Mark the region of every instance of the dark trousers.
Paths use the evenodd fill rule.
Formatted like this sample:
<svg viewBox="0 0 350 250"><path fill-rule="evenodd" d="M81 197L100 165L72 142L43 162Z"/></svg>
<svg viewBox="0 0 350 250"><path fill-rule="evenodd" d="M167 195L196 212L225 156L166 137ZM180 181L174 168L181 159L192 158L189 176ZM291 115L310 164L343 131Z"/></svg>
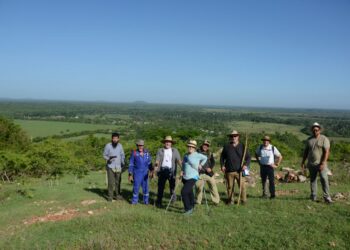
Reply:
<svg viewBox="0 0 350 250"><path fill-rule="evenodd" d="M269 189L271 197L275 197L275 191L274 174L274 168L268 165L261 165L260 169L261 179L262 179L263 195L266 195L266 183L267 177L269 180Z"/></svg>
<svg viewBox="0 0 350 250"><path fill-rule="evenodd" d="M158 187L157 204L161 205L164 192L165 185L167 180L169 181L170 191L170 193L171 197L174 192L176 181L175 176L173 176L171 170L166 168L161 168L161 169L158 173Z"/></svg>
<svg viewBox="0 0 350 250"><path fill-rule="evenodd" d="M183 183L184 185L181 191L181 194L184 206L185 211L188 211L194 208L195 200L194 202L194 197L193 188L196 182L196 180L195 179L191 179L187 180L183 179Z"/></svg>
<svg viewBox="0 0 350 250"><path fill-rule="evenodd" d="M114 189L115 191L116 196L119 196L121 193L121 172L113 172L113 170L111 168L107 167L107 171L108 187L108 200L112 200L113 199Z"/></svg>

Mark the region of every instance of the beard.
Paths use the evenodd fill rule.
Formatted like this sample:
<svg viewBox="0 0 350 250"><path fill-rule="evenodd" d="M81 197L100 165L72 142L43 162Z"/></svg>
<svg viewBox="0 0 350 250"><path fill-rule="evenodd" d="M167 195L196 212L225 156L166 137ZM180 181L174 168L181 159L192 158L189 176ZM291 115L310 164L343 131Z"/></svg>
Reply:
<svg viewBox="0 0 350 250"><path fill-rule="evenodd" d="M112 147L115 148L117 147L118 143L119 142L114 143L116 142L112 142Z"/></svg>

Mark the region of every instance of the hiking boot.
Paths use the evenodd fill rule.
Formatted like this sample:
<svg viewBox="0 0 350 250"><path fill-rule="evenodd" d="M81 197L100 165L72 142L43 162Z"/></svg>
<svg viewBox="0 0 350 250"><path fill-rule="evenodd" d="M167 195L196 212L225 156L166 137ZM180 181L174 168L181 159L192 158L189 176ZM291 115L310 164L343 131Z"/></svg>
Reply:
<svg viewBox="0 0 350 250"><path fill-rule="evenodd" d="M124 200L124 199L121 195L117 195L115 199L118 200Z"/></svg>

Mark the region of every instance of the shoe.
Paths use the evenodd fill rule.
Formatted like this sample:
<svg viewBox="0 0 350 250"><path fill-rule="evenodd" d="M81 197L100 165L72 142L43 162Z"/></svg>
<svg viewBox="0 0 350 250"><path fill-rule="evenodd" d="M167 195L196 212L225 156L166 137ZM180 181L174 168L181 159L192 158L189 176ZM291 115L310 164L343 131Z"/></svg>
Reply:
<svg viewBox="0 0 350 250"><path fill-rule="evenodd" d="M246 205L247 203L247 201L243 201L243 199L240 203L242 204L240 205Z"/></svg>
<svg viewBox="0 0 350 250"><path fill-rule="evenodd" d="M310 196L311 201L316 202L317 202L317 200L316 196Z"/></svg>
<svg viewBox="0 0 350 250"><path fill-rule="evenodd" d="M269 197L265 194L262 194L261 198L267 199Z"/></svg>
<svg viewBox="0 0 350 250"><path fill-rule="evenodd" d="M157 208L163 208L163 205L162 204L157 202L156 205Z"/></svg>
<svg viewBox="0 0 350 250"><path fill-rule="evenodd" d="M275 199L276 196L275 195L271 195L270 198L271 199Z"/></svg>
<svg viewBox="0 0 350 250"><path fill-rule="evenodd" d="M193 209L191 209L189 210L184 212L184 215L187 216L192 215L193 211Z"/></svg>
<svg viewBox="0 0 350 250"><path fill-rule="evenodd" d="M329 197L327 198L325 198L325 202L328 204L331 204L335 202Z"/></svg>
<svg viewBox="0 0 350 250"><path fill-rule="evenodd" d="M117 195L116 200L124 200L124 199L121 195Z"/></svg>

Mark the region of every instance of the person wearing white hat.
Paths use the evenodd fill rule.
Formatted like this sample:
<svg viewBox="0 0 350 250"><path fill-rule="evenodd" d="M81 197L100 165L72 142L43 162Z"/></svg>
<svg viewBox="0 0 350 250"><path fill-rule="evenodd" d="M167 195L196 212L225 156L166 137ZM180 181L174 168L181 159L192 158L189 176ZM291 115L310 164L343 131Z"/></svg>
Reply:
<svg viewBox="0 0 350 250"><path fill-rule="evenodd" d="M267 197L266 189L266 185L267 177L269 180L269 185L270 197L271 199L275 198L275 194L274 171L280 164L282 159L282 155L276 147L271 144L271 138L266 135L261 139L263 143L256 149L255 155L258 162L260 166L260 176L261 176L263 192L262 197L265 198Z"/></svg>
<svg viewBox="0 0 350 250"><path fill-rule="evenodd" d="M229 137L229 143L224 146L221 155L220 159L221 169L225 176L227 188L227 194L228 198L226 204L230 205L234 203L233 196L234 192L235 180L239 187L242 183L241 192L241 198L242 204L245 204L247 200L246 192L245 177L242 175L240 173L249 167L251 158L247 149L246 151L245 158L243 158L245 147L239 140L239 133L234 129L230 134L226 135Z"/></svg>
<svg viewBox="0 0 350 250"><path fill-rule="evenodd" d="M305 162L307 158L307 165L306 165L309 170L310 176L310 183L311 193L310 197L312 201L317 201L317 176L319 172L323 193L323 197L325 202L329 204L333 202L330 195L329 187L328 174L329 170L327 166L327 161L329 156L330 148L330 143L329 139L325 136L321 134L321 127L319 123L315 122L311 127L313 135L307 139L303 156L301 166L301 168L304 172L305 168Z"/></svg>
<svg viewBox="0 0 350 250"><path fill-rule="evenodd" d="M156 205L158 208L162 207L162 200L164 192L166 181L169 181L170 192L170 196L172 200L172 202L176 201L176 194L174 194L176 180L177 166L182 164L181 157L179 151L175 148L171 146L176 143L171 136L166 136L162 141L163 145L164 144L163 148L158 149L156 156L155 169L157 173L158 179L158 189Z"/></svg>
<svg viewBox="0 0 350 250"><path fill-rule="evenodd" d="M194 185L199 178L199 171L206 162L208 158L204 155L197 152L196 153L197 143L195 140L189 140L188 145L187 143L188 151L184 157L182 165L182 169L181 174L183 183L183 187L181 191L182 200L184 205L185 215L189 215L193 213L193 209L195 204L193 190Z"/></svg>

